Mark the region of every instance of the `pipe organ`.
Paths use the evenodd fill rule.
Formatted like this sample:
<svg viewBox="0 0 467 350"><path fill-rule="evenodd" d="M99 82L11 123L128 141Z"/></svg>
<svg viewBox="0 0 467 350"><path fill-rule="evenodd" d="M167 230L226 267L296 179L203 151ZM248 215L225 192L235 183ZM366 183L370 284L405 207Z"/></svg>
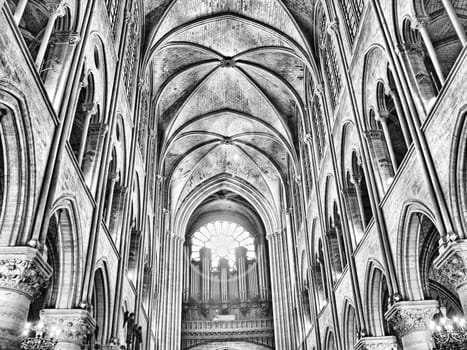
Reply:
<svg viewBox="0 0 467 350"><path fill-rule="evenodd" d="M265 247L263 242L257 246L256 259L248 258L246 248L238 246L235 250L235 264L224 257L219 258L217 267L212 264L212 251L208 248L204 247L199 250L199 260L185 260L184 285L189 294L184 299L184 310L190 310L184 316L186 320L212 319L220 315L234 315L238 319L263 318L267 316L264 312L264 303L270 304L269 280Z"/></svg>

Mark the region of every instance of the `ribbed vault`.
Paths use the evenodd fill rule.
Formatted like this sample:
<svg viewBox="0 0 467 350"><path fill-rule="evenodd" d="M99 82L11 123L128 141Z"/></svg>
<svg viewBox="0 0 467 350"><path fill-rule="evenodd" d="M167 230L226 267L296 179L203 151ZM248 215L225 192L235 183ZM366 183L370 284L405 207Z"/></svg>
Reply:
<svg viewBox="0 0 467 350"><path fill-rule="evenodd" d="M270 216L280 218L287 177L295 173L297 161L296 148L296 129L304 113L305 99L304 71L312 67L306 36L283 1L275 0L225 0L221 1L194 0L190 1L146 1L147 20L152 24L147 30L146 71L151 72L151 88L160 138L160 174L166 178L168 207L174 224L188 198L195 198L192 191L198 191L208 182L218 178L236 178L261 194L262 205L271 209ZM280 230L281 220L277 220L272 230ZM186 229L185 225L176 229Z"/></svg>

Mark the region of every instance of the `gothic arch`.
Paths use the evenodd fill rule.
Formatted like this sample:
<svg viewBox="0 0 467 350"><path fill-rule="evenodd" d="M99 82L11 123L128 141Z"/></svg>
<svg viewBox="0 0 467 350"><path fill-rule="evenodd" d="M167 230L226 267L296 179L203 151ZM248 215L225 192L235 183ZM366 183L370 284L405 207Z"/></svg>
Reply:
<svg viewBox="0 0 467 350"><path fill-rule="evenodd" d="M32 223L32 212L35 201L35 186L36 180L34 176L36 172L34 138L31 132L31 124L29 111L22 94L8 82L1 80L0 85L0 137L1 141L0 150L1 154L0 177L1 188L0 241L0 245L11 245L19 241L23 243L27 242Z"/></svg>
<svg viewBox="0 0 467 350"><path fill-rule="evenodd" d="M429 208L423 204L418 202L407 202L403 207L402 214L399 222L396 259L401 280L401 289L404 299L409 300L424 300L423 283L420 268L420 264L419 259L421 246L420 245L420 231L417 227L421 224L417 219L419 214L423 215L431 221L436 228L437 226L437 221Z"/></svg>
<svg viewBox="0 0 467 350"><path fill-rule="evenodd" d="M104 260L99 260L96 265L96 268L94 272L94 282L92 298L93 312L93 317L96 321L95 340L98 343L103 344L107 340L109 331L111 310L110 291L111 291L108 277L107 262Z"/></svg>
<svg viewBox="0 0 467 350"><path fill-rule="evenodd" d="M367 266L365 281L365 307L369 325L369 335L374 336L382 336L389 335L389 329L384 314L387 310L388 304L389 293L387 289L386 275L382 266L378 261L371 259Z"/></svg>
<svg viewBox="0 0 467 350"><path fill-rule="evenodd" d="M333 330L329 327L326 331L324 340L324 344L323 349L326 350L336 350L337 348L335 336Z"/></svg>
<svg viewBox="0 0 467 350"><path fill-rule="evenodd" d="M343 312L341 318L342 322L342 326L343 344L345 349L353 349L358 340L358 334L359 328L356 311L354 306L350 299L346 298L342 307Z"/></svg>
<svg viewBox="0 0 467 350"><path fill-rule="evenodd" d="M54 271L58 278L53 288L57 288L57 294L56 301L49 307L62 308L73 308L79 301L79 294L83 269L82 263L83 259L83 243L80 238L82 235L77 206L73 199L64 197L54 203L51 216L56 216L59 227L56 237L55 245L57 249L59 260L58 271Z"/></svg>
<svg viewBox="0 0 467 350"><path fill-rule="evenodd" d="M239 194L252 204L257 211L263 222L267 233L270 234L279 230L281 227L274 209L267 201L264 196L249 184L239 178L235 178L227 174L220 174L208 180L203 183L188 195L181 204L172 218L172 230L182 235L186 230L189 219L194 211L202 201L210 195L222 189L226 189Z"/></svg>
<svg viewBox="0 0 467 350"><path fill-rule="evenodd" d="M467 106L462 107L454 130L454 134L450 152L451 156L449 169L451 169L449 176L450 180L449 185L450 201L453 213L455 218L456 230L461 237L466 237L464 233L467 229L467 121L466 123Z"/></svg>

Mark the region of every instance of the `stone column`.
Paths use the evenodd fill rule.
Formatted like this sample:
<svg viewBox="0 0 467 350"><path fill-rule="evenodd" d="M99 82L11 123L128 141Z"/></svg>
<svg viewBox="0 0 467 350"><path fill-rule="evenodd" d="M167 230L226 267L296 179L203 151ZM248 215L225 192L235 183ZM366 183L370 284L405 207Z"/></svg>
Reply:
<svg viewBox="0 0 467 350"><path fill-rule="evenodd" d="M65 9L62 2L54 2L46 4L50 13L50 16L44 30L38 52L35 61L36 66L39 70L41 68L46 51L49 44L55 23L57 18L65 15Z"/></svg>
<svg viewBox="0 0 467 350"><path fill-rule="evenodd" d="M441 83L444 84L445 78L435 49L427 29L427 26L429 22L429 17L418 17L415 27L419 31L424 43L435 70Z"/></svg>
<svg viewBox="0 0 467 350"><path fill-rule="evenodd" d="M465 314L467 314L467 240L461 240L449 244L445 249L440 252L440 254L434 262L436 280L440 283L450 287L457 292Z"/></svg>
<svg viewBox="0 0 467 350"><path fill-rule="evenodd" d="M463 25L460 20L452 3L451 0L441 0L441 1L447 12L448 16L451 21L458 36L461 42L462 46L465 46L467 43L467 38Z"/></svg>
<svg viewBox="0 0 467 350"><path fill-rule="evenodd" d="M349 215L351 223L354 233L353 247L356 247L360 241L363 235L364 229L364 225L363 220L361 215L360 200L357 193L356 186L348 186L342 189L343 193L349 211Z"/></svg>
<svg viewBox="0 0 467 350"><path fill-rule="evenodd" d="M41 72L45 88L55 110L58 111L62 98L64 90L68 81L68 75L75 46L80 42L80 37L78 33L67 31L61 31L53 34L51 41L49 45L49 50Z"/></svg>
<svg viewBox="0 0 467 350"><path fill-rule="evenodd" d="M19 338L24 328L31 302L34 296L44 288L47 287L48 281L52 273L52 269L46 262L44 257L35 249L31 247L0 247L0 350L4 350L19 349Z"/></svg>
<svg viewBox="0 0 467 350"><path fill-rule="evenodd" d="M122 216L125 205L126 199L129 193L129 190L127 186L123 186L119 184L114 187L115 193L114 197L112 199L112 203L109 203L111 210L111 219L108 225L109 231L114 240L118 243L117 238L121 237L120 233L121 229Z"/></svg>
<svg viewBox="0 0 467 350"><path fill-rule="evenodd" d="M397 161L391 137L387 123L387 120L389 116L387 111L377 111L375 119L380 122L382 127L387 147L391 161L393 166L394 172L398 172L397 171L399 165Z"/></svg>
<svg viewBox="0 0 467 350"><path fill-rule="evenodd" d="M439 311L439 305L437 301L431 300L425 300L421 301L402 301L394 304L385 315L390 325L401 342L404 350L429 350L434 349L434 344L430 327L433 318Z"/></svg>
<svg viewBox="0 0 467 350"><path fill-rule="evenodd" d="M112 211L114 194L115 186L118 181L119 181L119 177L117 173L110 173L109 176L108 189L109 187L108 195L106 199L107 206L105 214L104 222L109 226Z"/></svg>
<svg viewBox="0 0 467 350"><path fill-rule="evenodd" d="M91 118L97 111L97 104L92 104L88 105L84 105L83 110L77 113L84 113L84 119L79 147L77 158L78 165L82 168L83 159L86 149L87 142L88 138L89 127Z"/></svg>
<svg viewBox="0 0 467 350"><path fill-rule="evenodd" d="M279 267L280 262L279 261L277 247L279 233L276 232L271 234L267 237L269 245L271 264L271 280L272 284L271 287L272 291L273 309L274 329L275 335L276 349L280 350L287 349L285 343L288 336L285 317L287 317L284 310L283 304L285 300L283 296L284 290L280 282L282 278Z"/></svg>
<svg viewBox="0 0 467 350"><path fill-rule="evenodd" d="M92 189L96 184L97 177L93 177L94 172L96 167L95 168L94 164L99 164L100 159L102 155L102 149L105 136L108 130L108 125L103 123L92 123L89 125L88 136L88 150L85 152L82 164L82 169L86 184Z"/></svg>
<svg viewBox="0 0 467 350"><path fill-rule="evenodd" d="M190 269L191 247L191 242L192 241L188 240L184 242L183 251L183 271L184 269L183 276L183 302L188 302L190 295Z"/></svg>
<svg viewBox="0 0 467 350"><path fill-rule="evenodd" d="M180 348L180 343L179 338L181 333L182 297L182 261L183 239L173 232L167 232L164 238L165 242L163 256L163 276L161 288L161 297L159 303L159 309L161 321L159 330L160 344L160 349L170 349L176 350Z"/></svg>
<svg viewBox="0 0 467 350"><path fill-rule="evenodd" d="M237 264L239 293L240 301L246 301L248 297L247 294L247 287L246 264L246 259L247 249L244 247L237 247L235 250L236 262Z"/></svg>
<svg viewBox="0 0 467 350"><path fill-rule="evenodd" d="M84 347L90 335L92 335L96 325L95 321L87 310L77 309L44 309L46 310L41 310L40 317L47 330L54 330L55 338L59 341L54 350L79 350Z"/></svg>
<svg viewBox="0 0 467 350"><path fill-rule="evenodd" d="M19 0L19 1L16 7L13 18L14 18L14 21L18 26L24 13L24 11L29 1L30 0ZM0 7L1 9L1 5Z"/></svg>
<svg viewBox="0 0 467 350"><path fill-rule="evenodd" d="M354 349L357 350L399 350L396 337L390 336L383 336L381 337L368 337L362 338L355 344Z"/></svg>
<svg viewBox="0 0 467 350"><path fill-rule="evenodd" d="M382 130L370 130L365 133L368 140L373 159L374 159L375 167L379 169L379 173L381 181L382 189L384 192L388 188L394 176L394 170L392 166L386 145L386 142L384 134Z"/></svg>

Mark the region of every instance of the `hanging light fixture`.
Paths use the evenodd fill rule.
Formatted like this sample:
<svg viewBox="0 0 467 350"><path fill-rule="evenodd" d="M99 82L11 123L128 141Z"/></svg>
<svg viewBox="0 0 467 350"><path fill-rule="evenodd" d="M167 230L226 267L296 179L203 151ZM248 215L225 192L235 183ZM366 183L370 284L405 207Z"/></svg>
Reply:
<svg viewBox="0 0 467 350"><path fill-rule="evenodd" d="M441 307L440 312L430 326L433 334L433 338L437 349L448 350L467 349L467 320L463 317L455 317L449 318L446 313L446 307Z"/></svg>
<svg viewBox="0 0 467 350"><path fill-rule="evenodd" d="M21 350L53 350L58 342L56 339L60 332L59 328L53 328L48 331L44 324L40 322L34 325L28 322L25 326L23 333L23 338L21 344Z"/></svg>

